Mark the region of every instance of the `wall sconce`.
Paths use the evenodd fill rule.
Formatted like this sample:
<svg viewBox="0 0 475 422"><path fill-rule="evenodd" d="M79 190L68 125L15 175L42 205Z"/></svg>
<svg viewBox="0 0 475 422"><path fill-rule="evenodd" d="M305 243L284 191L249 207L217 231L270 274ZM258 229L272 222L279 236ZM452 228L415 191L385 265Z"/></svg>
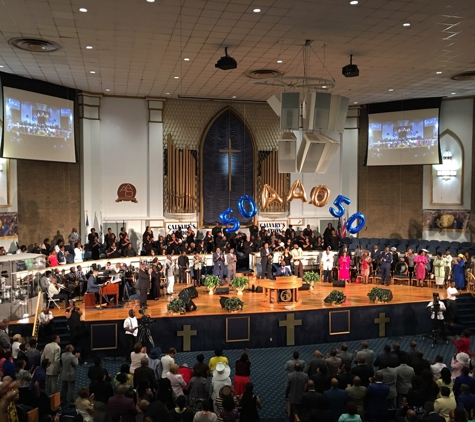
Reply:
<svg viewBox="0 0 475 422"><path fill-rule="evenodd" d="M443 180L447 181L451 179L452 177L456 177L457 173L457 170L453 169L452 162L452 153L448 150L446 150L443 154L442 158L443 162L439 169L437 171L437 175L438 177L442 177Z"/></svg>

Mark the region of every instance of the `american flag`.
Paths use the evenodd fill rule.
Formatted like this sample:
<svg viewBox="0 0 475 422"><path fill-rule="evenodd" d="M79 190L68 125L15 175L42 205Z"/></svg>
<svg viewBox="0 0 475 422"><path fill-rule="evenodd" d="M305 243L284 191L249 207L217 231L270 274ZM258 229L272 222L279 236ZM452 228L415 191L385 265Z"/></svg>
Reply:
<svg viewBox="0 0 475 422"><path fill-rule="evenodd" d="M341 218L339 218L338 221L337 229L337 233L340 238L342 238L346 237L346 217L343 221L343 224Z"/></svg>

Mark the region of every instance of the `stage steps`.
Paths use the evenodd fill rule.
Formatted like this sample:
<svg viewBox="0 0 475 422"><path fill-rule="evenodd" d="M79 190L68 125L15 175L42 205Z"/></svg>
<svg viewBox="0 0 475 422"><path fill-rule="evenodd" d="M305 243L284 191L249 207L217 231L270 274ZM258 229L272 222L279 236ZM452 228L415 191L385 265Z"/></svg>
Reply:
<svg viewBox="0 0 475 422"><path fill-rule="evenodd" d="M460 294L457 299L456 322L457 322L456 326L460 327L460 331L465 328L469 329L473 334L475 331L475 298L470 293Z"/></svg>
<svg viewBox="0 0 475 422"><path fill-rule="evenodd" d="M60 317L56 317L53 319L54 323L54 332L60 336L60 341L59 345L63 351L66 345L70 343L70 334L68 325L68 321L64 315ZM42 339L43 341L38 340L38 350L42 350L47 343L51 342L51 339Z"/></svg>

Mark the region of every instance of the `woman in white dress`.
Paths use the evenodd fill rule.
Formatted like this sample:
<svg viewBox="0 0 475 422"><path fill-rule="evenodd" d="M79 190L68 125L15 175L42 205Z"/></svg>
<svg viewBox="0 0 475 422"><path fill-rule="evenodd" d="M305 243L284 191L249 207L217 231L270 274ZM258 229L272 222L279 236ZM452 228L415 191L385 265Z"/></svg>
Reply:
<svg viewBox="0 0 475 422"><path fill-rule="evenodd" d="M79 241L74 245L74 262L83 262L84 248Z"/></svg>

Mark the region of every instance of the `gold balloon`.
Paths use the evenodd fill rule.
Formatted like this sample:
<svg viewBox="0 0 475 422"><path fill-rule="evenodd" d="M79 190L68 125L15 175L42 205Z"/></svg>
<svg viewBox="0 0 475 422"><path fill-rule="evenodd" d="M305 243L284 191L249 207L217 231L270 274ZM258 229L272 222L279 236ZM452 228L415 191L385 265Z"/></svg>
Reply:
<svg viewBox="0 0 475 422"><path fill-rule="evenodd" d="M325 185L319 185L312 188L312 189L310 193L310 201L309 203L317 207L321 207L325 206L328 202L330 194L330 192L329 188Z"/></svg>
<svg viewBox="0 0 475 422"><path fill-rule="evenodd" d="M262 190L261 197L262 209L266 209L269 205L275 202L276 203L282 204L283 200L280 196L270 185L266 184L265 183Z"/></svg>
<svg viewBox="0 0 475 422"><path fill-rule="evenodd" d="M289 202L290 202L294 199L301 199L303 203L304 202L307 202L307 199L305 190L301 181L302 180L296 179L298 180L295 180L291 187L286 199L288 203Z"/></svg>
<svg viewBox="0 0 475 422"><path fill-rule="evenodd" d="M444 214L437 220L437 224L439 228L447 228L453 225L453 224L455 220L454 216L450 214Z"/></svg>

